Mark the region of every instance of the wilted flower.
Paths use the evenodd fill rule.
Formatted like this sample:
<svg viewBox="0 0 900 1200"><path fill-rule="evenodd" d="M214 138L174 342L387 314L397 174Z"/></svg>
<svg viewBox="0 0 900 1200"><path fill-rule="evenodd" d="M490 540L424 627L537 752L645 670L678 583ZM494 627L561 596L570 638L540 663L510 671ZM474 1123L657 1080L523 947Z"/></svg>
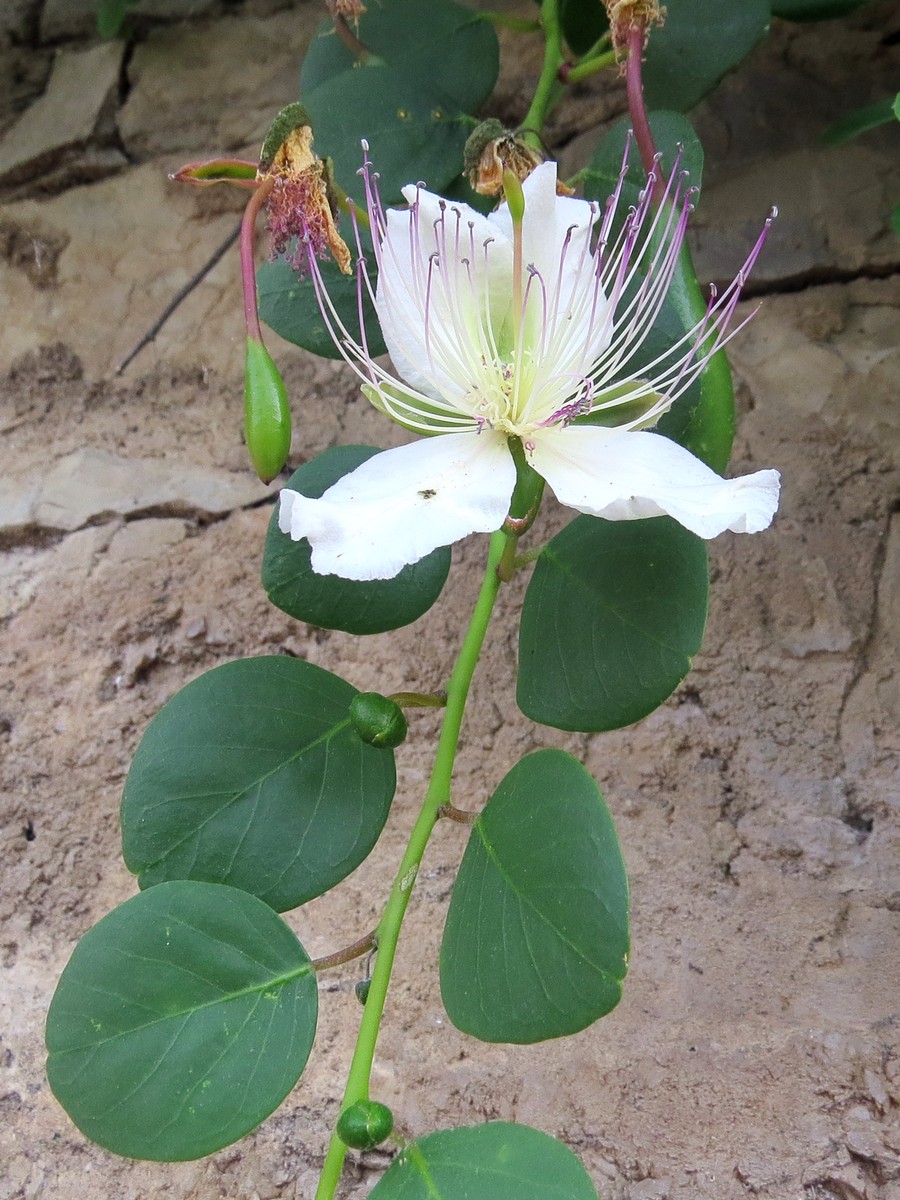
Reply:
<svg viewBox="0 0 900 1200"><path fill-rule="evenodd" d="M510 170L519 181L524 181L543 160L545 156L523 139L510 131L498 120L491 118L482 122L468 138L464 150L464 171L473 190L482 195L499 196L503 190L504 171ZM562 194L573 194L567 187Z"/></svg>
<svg viewBox="0 0 900 1200"><path fill-rule="evenodd" d="M307 114L299 103L282 110L264 145L259 170L259 180L273 179L273 185L264 202L272 256L284 256L298 269L304 268L310 249L317 258L332 257L344 273L350 274L351 255L335 224L329 163L317 157L312 150L313 133Z"/></svg>
<svg viewBox="0 0 900 1200"><path fill-rule="evenodd" d="M651 27L663 25L666 17L666 8L661 6L658 0L604 0L610 27L610 32L614 49L619 56L623 55L630 44L635 45L639 53L645 45L648 32Z"/></svg>
<svg viewBox="0 0 900 1200"><path fill-rule="evenodd" d="M510 449L517 439L529 463L563 503L583 513L618 521L667 514L703 538L725 531L754 532L769 526L777 505L779 475L772 469L725 481L682 446L648 429L687 387L725 340L744 277L762 247L762 234L737 279L711 303L704 320L669 351L638 368L630 369L663 304L681 250L691 199L682 175L674 171L658 211L652 209L650 182L616 234L612 231L623 178L602 214L597 204L557 195L555 163L540 164L511 199L488 217L412 185L404 189L408 209L383 211L367 161L368 208L378 267L377 290L360 263L360 286L371 293L396 374L385 369L368 353L364 333L352 336L332 305L312 255L309 264L323 313L338 347L362 381L364 393L377 408L416 434L437 435L378 454L314 499L282 490L279 525L294 538L310 540L313 570L359 580L392 577L433 550L475 532L494 532L505 521L518 472Z"/></svg>

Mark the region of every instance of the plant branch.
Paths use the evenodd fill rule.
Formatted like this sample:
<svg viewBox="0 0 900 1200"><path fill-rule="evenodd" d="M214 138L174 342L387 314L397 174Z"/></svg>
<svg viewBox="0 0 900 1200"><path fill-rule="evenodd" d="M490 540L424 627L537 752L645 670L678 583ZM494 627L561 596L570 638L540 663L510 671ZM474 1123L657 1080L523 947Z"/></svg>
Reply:
<svg viewBox="0 0 900 1200"><path fill-rule="evenodd" d="M432 694L427 694L412 692L398 692L390 694L387 698L393 701L402 707L418 708L437 708L446 707L447 701L447 695L445 691Z"/></svg>
<svg viewBox="0 0 900 1200"><path fill-rule="evenodd" d="M542 129L549 113L562 94L562 89L558 77L560 68L563 64L562 45L562 35L559 21L558 0L541 0L541 21L545 38L544 60L532 103L522 123L522 139L538 149L542 149Z"/></svg>
<svg viewBox="0 0 900 1200"><path fill-rule="evenodd" d="M257 216L275 185L275 178L267 175L261 182L248 203L242 219L240 231L240 255L244 311L247 335L262 343L263 338L258 315L254 255L254 233Z"/></svg>
<svg viewBox="0 0 900 1200"><path fill-rule="evenodd" d="M368 1096L371 1070L400 931L420 863L441 808L449 803L452 774L467 697L500 586L497 567L508 543L508 536L501 531L492 535L485 574L472 616L447 687L447 706L428 789L395 878L393 887L376 931L378 951L340 1111ZM333 1200L347 1149L335 1131L331 1140L314 1200Z"/></svg>
<svg viewBox="0 0 900 1200"><path fill-rule="evenodd" d="M346 947L329 955L312 960L313 969L317 972L330 969L348 962L369 952L377 947L377 941L374 930L368 934Z"/></svg>
<svg viewBox="0 0 900 1200"><path fill-rule="evenodd" d="M478 818L479 813L459 809L449 802L438 808L438 818L447 819L453 822L471 827Z"/></svg>
<svg viewBox="0 0 900 1200"><path fill-rule="evenodd" d="M643 28L636 27L628 30L627 41L626 84L629 110L636 143L638 147L645 173L649 177L656 164L656 150L647 114L642 85L642 61L645 33ZM660 203L664 194L664 185L661 178L656 178L653 191L656 202Z"/></svg>
<svg viewBox="0 0 900 1200"><path fill-rule="evenodd" d="M570 85L577 83L606 68L615 66L617 62L615 51L609 50L594 57L587 56L576 64L561 68L561 77L563 82Z"/></svg>

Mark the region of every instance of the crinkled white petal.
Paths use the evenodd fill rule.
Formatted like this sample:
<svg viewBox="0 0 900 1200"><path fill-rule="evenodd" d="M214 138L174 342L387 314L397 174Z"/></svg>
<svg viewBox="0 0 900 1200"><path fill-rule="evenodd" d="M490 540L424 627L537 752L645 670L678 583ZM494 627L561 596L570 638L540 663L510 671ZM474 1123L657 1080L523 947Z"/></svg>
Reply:
<svg viewBox="0 0 900 1200"><path fill-rule="evenodd" d="M507 515L516 473L505 435L487 433L451 434L424 440L377 454L329 488L320 499L311 499L285 488L280 495L279 528L296 540L307 538L312 546L311 566L315 572L356 580L388 579L434 550L476 532L492 532L500 527Z"/></svg>
<svg viewBox="0 0 900 1200"><path fill-rule="evenodd" d="M612 326L607 301L596 276L596 259L590 248L591 235L600 209L586 201L557 195L557 166L549 161L536 168L522 183L525 205L522 228L523 264L529 278L532 268L538 274L528 282L525 339L532 346L538 366L532 395L519 411L522 418L538 422L552 416L568 398L577 395L593 372L594 364L612 340ZM508 207L504 205L488 219L506 238L513 239L513 227Z"/></svg>
<svg viewBox="0 0 900 1200"><path fill-rule="evenodd" d="M535 469L547 480L560 502L581 512L612 520L629 520L668 514L699 537L711 538L726 530L753 533L768 528L778 506L779 472L768 469L726 481L681 446L657 433L622 431L583 426L543 429L536 435L530 459Z"/></svg>
<svg viewBox="0 0 900 1200"><path fill-rule="evenodd" d="M564 244L571 228L572 232L566 252L569 273L578 262L598 215L598 209L585 200L557 195L557 164L552 160L539 165L524 181L522 187L525 200L522 234L524 266L533 265L549 286L555 286ZM508 206L504 204L487 218L490 224L511 242L513 237L513 228Z"/></svg>
<svg viewBox="0 0 900 1200"><path fill-rule="evenodd" d="M466 354L478 354L478 339L473 332L488 308L497 308L493 320L501 325L509 304L512 273L512 248L484 216L465 204L442 200L436 194L410 186L403 189L407 201L418 204L418 211L392 209L387 211L376 296L376 309L386 345L399 375L411 386L437 399L460 400L472 382L463 369ZM438 253L441 261L432 267L429 288L429 260ZM458 334L467 327L469 335L461 340ZM484 242L491 242L485 257Z"/></svg>

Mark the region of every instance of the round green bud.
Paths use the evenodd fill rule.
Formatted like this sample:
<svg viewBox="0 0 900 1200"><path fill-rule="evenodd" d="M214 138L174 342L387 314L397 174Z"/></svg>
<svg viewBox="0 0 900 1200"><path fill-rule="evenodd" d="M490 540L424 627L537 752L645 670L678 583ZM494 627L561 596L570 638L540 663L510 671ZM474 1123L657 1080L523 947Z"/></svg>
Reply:
<svg viewBox="0 0 900 1200"><path fill-rule="evenodd" d="M350 706L350 718L354 728L363 741L374 746L393 748L398 746L405 740L408 730L407 722L402 710L394 701L378 693L357 693Z"/></svg>
<svg viewBox="0 0 900 1200"><path fill-rule="evenodd" d="M361 1005L365 1005L367 1000L371 984L371 979L367 978L358 981L355 985L354 991L357 999Z"/></svg>
<svg viewBox="0 0 900 1200"><path fill-rule="evenodd" d="M369 1150L383 1142L390 1134L393 1128L393 1115L388 1107L376 1101L362 1100L353 1104L342 1112L337 1125L337 1134L347 1146L361 1150Z"/></svg>

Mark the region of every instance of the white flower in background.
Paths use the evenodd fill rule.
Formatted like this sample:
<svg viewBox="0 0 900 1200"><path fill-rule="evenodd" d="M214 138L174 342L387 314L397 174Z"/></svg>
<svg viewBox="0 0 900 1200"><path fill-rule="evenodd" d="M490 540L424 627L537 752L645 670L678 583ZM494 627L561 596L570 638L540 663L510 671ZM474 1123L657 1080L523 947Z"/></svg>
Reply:
<svg viewBox="0 0 900 1200"><path fill-rule="evenodd" d="M565 506L613 521L668 515L705 539L725 531L756 532L769 526L778 503L779 475L772 469L725 481L679 444L647 430L695 378L711 355L725 343L743 279L762 247L762 234L736 281L711 303L705 319L668 352L633 372L628 368L655 321L675 270L691 202L682 177L672 173L663 205L653 212L649 186L610 245L610 234L622 180L602 215L596 203L557 195L555 163L539 166L523 183L524 214L514 221L507 204L488 216L414 186L403 189L409 208L383 212L367 162L368 205L379 270L374 303L396 375L380 366L340 322L311 255L310 267L322 309L336 343L362 380L364 392L375 406L416 434L434 435L373 457L313 500L287 489L281 492L279 527L293 538L310 540L313 571L358 580L389 578L434 550L476 532L495 532L506 519L517 476L509 439L519 438L528 461ZM359 286L372 288L362 266Z"/></svg>

